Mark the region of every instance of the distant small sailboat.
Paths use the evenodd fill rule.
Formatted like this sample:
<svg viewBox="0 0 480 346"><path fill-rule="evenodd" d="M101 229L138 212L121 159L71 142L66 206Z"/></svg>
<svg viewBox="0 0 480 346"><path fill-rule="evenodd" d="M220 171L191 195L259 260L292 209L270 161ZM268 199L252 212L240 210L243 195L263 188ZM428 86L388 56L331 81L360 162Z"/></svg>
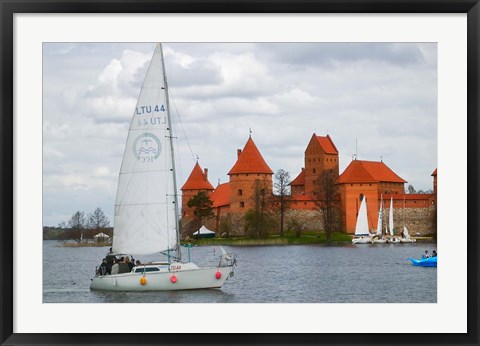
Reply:
<svg viewBox="0 0 480 346"><path fill-rule="evenodd" d="M124 265L121 273L108 275L100 275L99 270L91 282L90 289L114 291L148 291L220 288L228 278L232 276L235 263L234 255L226 253L223 249L218 265L202 268L189 261L182 261L179 230L179 220L173 139L172 124L169 108L168 89L161 44L157 44L141 90L130 126L119 176L115 209L115 225L113 237L112 255L145 255L163 253L167 258L163 261L139 264L130 269Z"/></svg>
<svg viewBox="0 0 480 346"><path fill-rule="evenodd" d="M402 238L400 238L400 242L403 243L412 243L416 242L416 239L411 238L409 234L409 232L406 226L405 225L405 197L404 199L404 205L403 210L404 208L403 215L404 213L403 220L404 225L403 227Z"/></svg>
<svg viewBox="0 0 480 346"><path fill-rule="evenodd" d="M368 224L367 207L366 197L364 197L361 202L357 218L356 226L355 231L355 235L351 242L354 244L368 244L372 243L372 238L369 232Z"/></svg>
<svg viewBox="0 0 480 346"><path fill-rule="evenodd" d="M389 213L389 228L390 238L387 239L388 243L398 243L400 242L399 238L395 237L394 234L394 229L393 210L393 197L391 197Z"/></svg>
<svg viewBox="0 0 480 346"><path fill-rule="evenodd" d="M378 243L383 244L387 242L387 241L383 236L382 232L383 216L383 195L381 195L381 200L378 215L377 227L375 236L371 239L373 243Z"/></svg>

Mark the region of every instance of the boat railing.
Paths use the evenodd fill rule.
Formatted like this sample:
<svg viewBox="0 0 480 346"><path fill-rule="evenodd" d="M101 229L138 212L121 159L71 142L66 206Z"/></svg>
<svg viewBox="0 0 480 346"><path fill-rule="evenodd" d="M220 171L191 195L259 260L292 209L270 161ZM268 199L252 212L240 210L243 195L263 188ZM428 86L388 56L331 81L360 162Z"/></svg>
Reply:
<svg viewBox="0 0 480 346"><path fill-rule="evenodd" d="M236 263L236 258L235 254L231 253L224 253L220 258L219 267L225 267L234 266Z"/></svg>

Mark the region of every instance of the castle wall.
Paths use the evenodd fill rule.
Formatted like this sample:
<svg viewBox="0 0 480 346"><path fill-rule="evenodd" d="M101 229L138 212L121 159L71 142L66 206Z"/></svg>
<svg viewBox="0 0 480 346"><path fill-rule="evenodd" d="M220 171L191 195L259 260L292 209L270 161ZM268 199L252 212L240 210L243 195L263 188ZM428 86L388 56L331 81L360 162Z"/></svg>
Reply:
<svg viewBox="0 0 480 346"><path fill-rule="evenodd" d="M308 210L304 209L296 210L292 209L288 210L285 216L285 225L284 223L285 231L288 227L288 223L290 220L294 220L298 222L303 230L316 231L324 231L324 226L323 213L319 210L314 210L312 209Z"/></svg>
<svg viewBox="0 0 480 346"><path fill-rule="evenodd" d="M394 209L393 215L394 217L394 231L395 235L400 236L404 225L406 226L411 236L421 236L430 235L436 232L436 205L431 205L425 208L417 208L419 207L400 209ZM387 215L384 220L388 222L389 208L387 208L384 215Z"/></svg>
<svg viewBox="0 0 480 346"><path fill-rule="evenodd" d="M190 199L201 191L207 192L206 193L210 196L212 192L212 191L200 189L195 189L189 190L191 189L182 191L181 201L182 205L182 218L186 223L192 221L195 217L193 208L189 208L187 204Z"/></svg>
<svg viewBox="0 0 480 346"><path fill-rule="evenodd" d="M361 196L363 195L367 202L367 216L369 225L369 229L374 229L377 225L378 211L379 207L378 194L378 184L374 183L361 183L357 184L341 184L339 187L341 198L341 211L342 209L341 222L342 228L348 233L354 233L355 229L357 216L361 201Z"/></svg>
<svg viewBox="0 0 480 346"><path fill-rule="evenodd" d="M233 214L243 214L255 206L252 197L254 195L255 181L258 180L262 183L265 188L266 197L271 194L272 188L272 174L256 173L244 173L240 174L230 174L230 212Z"/></svg>

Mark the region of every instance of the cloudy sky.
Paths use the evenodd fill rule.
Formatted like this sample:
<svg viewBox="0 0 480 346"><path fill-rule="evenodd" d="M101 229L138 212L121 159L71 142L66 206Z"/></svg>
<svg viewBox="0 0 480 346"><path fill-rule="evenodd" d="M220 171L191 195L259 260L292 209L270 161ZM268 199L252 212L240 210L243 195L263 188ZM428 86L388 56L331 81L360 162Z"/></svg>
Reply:
<svg viewBox="0 0 480 346"><path fill-rule="evenodd" d="M178 144L178 185L182 187L198 157L201 167L209 169L209 179L213 186L228 181L227 173L236 161L236 148L243 148L251 127L252 137L272 170L285 169L294 179L304 165L304 151L313 133L331 136L340 153L340 172L344 170L357 152L359 160L382 160L400 176L417 189L432 189L431 174L437 165L437 45L432 43L281 43L236 43L230 44L184 43L164 44L164 52L171 97L171 108ZM75 211L90 213L97 207L102 208L112 223L117 181L128 129L141 85L154 48L154 43L74 43L46 43L43 47L43 224L53 226L68 220Z"/></svg>

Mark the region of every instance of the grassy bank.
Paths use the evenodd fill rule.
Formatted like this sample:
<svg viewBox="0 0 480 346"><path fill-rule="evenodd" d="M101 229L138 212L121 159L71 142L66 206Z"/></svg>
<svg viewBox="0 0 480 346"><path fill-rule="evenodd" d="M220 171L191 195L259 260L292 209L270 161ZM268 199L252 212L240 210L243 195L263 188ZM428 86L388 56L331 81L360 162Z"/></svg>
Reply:
<svg viewBox="0 0 480 346"><path fill-rule="evenodd" d="M267 238L260 239L244 237L220 238L194 239L189 240L188 243L199 245L224 245L241 246L274 245L301 245L316 244L339 243L351 243L352 236L344 233L336 232L332 233L330 242L327 241L324 233L306 232L299 237L292 234L287 234L283 237L276 235L272 235Z"/></svg>

